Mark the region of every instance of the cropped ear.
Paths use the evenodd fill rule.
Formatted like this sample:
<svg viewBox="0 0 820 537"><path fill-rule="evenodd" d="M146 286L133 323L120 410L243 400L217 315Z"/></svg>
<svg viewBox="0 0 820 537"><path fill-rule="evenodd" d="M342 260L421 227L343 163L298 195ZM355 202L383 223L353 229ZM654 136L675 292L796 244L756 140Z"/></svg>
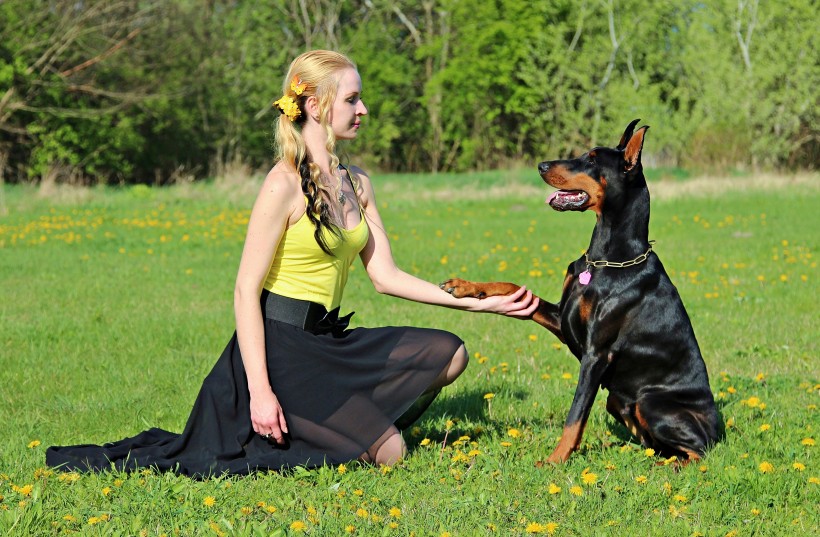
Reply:
<svg viewBox="0 0 820 537"><path fill-rule="evenodd" d="M635 134L630 137L624 149L625 171L631 171L640 161L640 157L643 145L645 133L649 126L643 126Z"/></svg>
<svg viewBox="0 0 820 537"><path fill-rule="evenodd" d="M635 119L629 123L624 132L616 149L623 150L633 134L633 130L635 126L641 119Z"/></svg>

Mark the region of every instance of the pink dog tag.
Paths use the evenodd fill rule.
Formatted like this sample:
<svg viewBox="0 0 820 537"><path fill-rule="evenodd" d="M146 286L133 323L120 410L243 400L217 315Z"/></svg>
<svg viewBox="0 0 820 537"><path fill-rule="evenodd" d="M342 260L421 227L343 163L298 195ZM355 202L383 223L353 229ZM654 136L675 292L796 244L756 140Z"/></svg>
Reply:
<svg viewBox="0 0 820 537"><path fill-rule="evenodd" d="M580 274L578 278L581 285L588 285L591 279L591 273L587 270L586 270Z"/></svg>

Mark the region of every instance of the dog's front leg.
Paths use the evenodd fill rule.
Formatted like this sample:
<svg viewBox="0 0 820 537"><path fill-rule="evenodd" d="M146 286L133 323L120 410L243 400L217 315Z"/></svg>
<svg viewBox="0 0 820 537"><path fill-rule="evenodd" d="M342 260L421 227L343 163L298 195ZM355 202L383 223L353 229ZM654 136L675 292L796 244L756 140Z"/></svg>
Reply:
<svg viewBox="0 0 820 537"><path fill-rule="evenodd" d="M566 462L572 452L576 451L580 445L584 430L603 375L609 363L606 358L588 354L582 358L578 382L572 403L566 421L562 435L557 446L548 459L552 463Z"/></svg>
<svg viewBox="0 0 820 537"><path fill-rule="evenodd" d="M507 282L475 282L454 278L441 283L440 287L456 298L472 297L480 299L492 296L507 295L513 294L520 289L519 285ZM560 341L566 343L561 331L561 318L559 305L551 303L539 298L539 307L533 314L531 319L553 333Z"/></svg>

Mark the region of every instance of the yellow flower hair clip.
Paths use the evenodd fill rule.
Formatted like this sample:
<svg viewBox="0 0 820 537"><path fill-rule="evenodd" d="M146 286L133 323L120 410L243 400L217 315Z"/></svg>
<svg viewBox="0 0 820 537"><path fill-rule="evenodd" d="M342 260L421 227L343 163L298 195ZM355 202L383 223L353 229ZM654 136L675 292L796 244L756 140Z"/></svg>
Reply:
<svg viewBox="0 0 820 537"><path fill-rule="evenodd" d="M301 82L300 77L299 79L298 75L293 77L290 86L291 90L298 96L302 94L307 87L306 83Z"/></svg>
<svg viewBox="0 0 820 537"><path fill-rule="evenodd" d="M273 106L277 106L283 114L287 116L291 122L295 121L301 114L301 112L298 105L293 98L288 95L285 95L273 103Z"/></svg>

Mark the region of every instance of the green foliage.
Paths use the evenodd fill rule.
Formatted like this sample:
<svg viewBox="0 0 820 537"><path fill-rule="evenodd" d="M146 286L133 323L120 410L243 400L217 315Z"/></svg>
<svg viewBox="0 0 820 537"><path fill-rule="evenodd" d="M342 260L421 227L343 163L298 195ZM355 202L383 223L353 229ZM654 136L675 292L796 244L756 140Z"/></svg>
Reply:
<svg viewBox="0 0 820 537"><path fill-rule="evenodd" d="M174 1L55 1L44 11L36 0L6 0L0 4L0 153L11 181L56 174L84 181L166 183L182 173L200 178L221 173L227 163L242 162L260 170L271 165L271 102L278 97L283 75L292 57L308 48L335 48L349 54L359 64L370 114L351 153L368 166L388 171L454 171L490 169L576 153L597 144L612 144L612 135L637 116L652 126L656 144L645 155L646 163L705 171L815 168L820 154L817 109L820 74L817 56L817 3L810 0L774 2L718 0L712 2L660 0L650 7L638 0L497 0L379 0L313 1L305 11L296 2Z"/></svg>

